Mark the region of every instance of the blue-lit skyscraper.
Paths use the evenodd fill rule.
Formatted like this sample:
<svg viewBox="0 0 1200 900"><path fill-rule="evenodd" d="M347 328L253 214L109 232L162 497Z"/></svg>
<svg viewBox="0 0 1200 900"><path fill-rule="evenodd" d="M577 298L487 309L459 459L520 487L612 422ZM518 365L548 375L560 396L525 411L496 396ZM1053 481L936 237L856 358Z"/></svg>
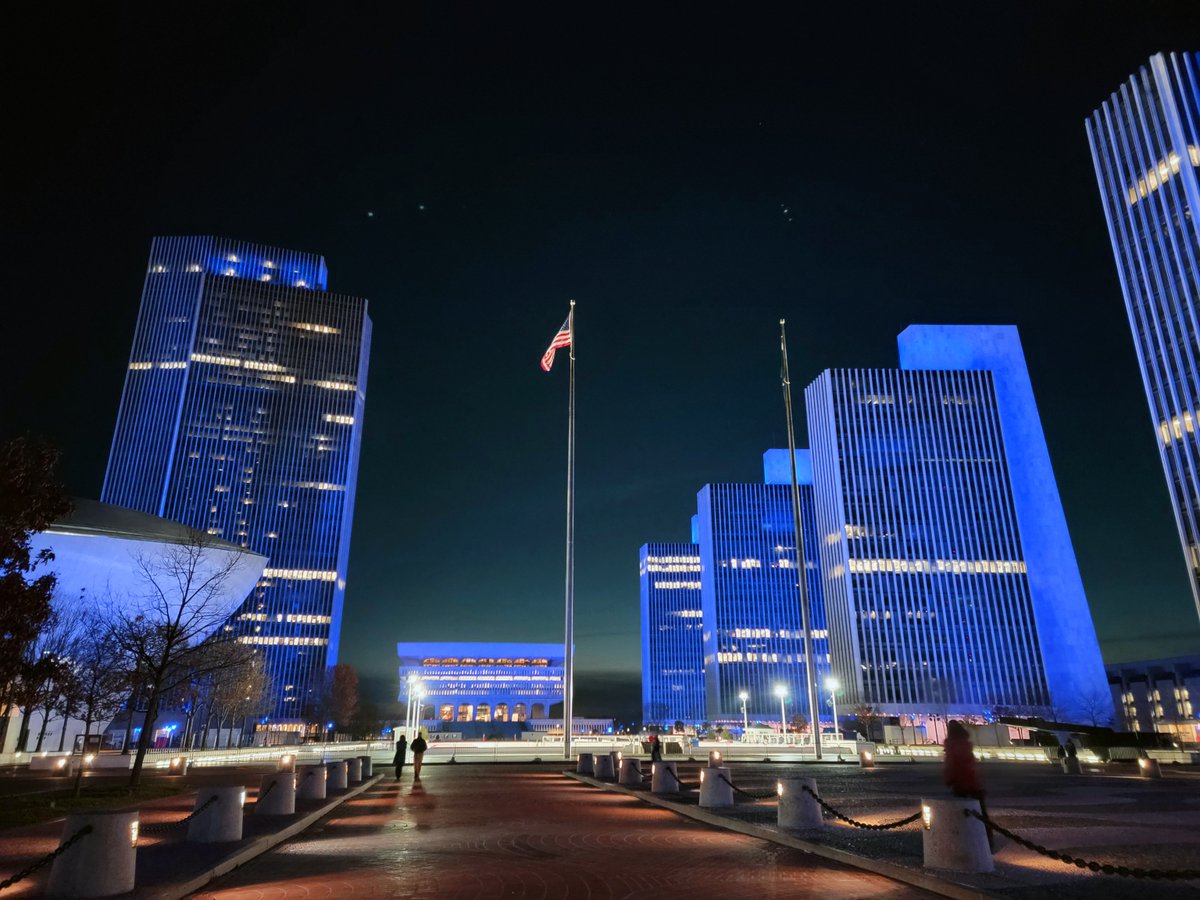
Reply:
<svg viewBox="0 0 1200 900"><path fill-rule="evenodd" d="M748 693L747 714L754 720L778 720L780 703L773 691L782 684L788 690L789 719L798 712L809 718L804 677L805 664L789 469L787 484L707 484L698 494L698 543L701 559L702 609L706 711L709 721L741 719L740 693ZM825 673L827 652L821 587L814 548L815 540L812 485L800 484L814 645L818 670ZM765 457L768 480L774 454Z"/></svg>
<svg viewBox="0 0 1200 900"><path fill-rule="evenodd" d="M1189 571L1194 599L1200 612L1200 314L1200 225L1195 221L1200 202L1200 53L1157 54L1085 121L1110 236L1158 446Z"/></svg>
<svg viewBox="0 0 1200 900"><path fill-rule="evenodd" d="M1067 713L1104 691L1105 675L1016 330L1006 326L912 326L899 337L901 369L825 371L805 392L812 450L821 568L832 664L851 702L869 703L886 712L976 713L994 707Z"/></svg>
<svg viewBox="0 0 1200 900"><path fill-rule="evenodd" d="M299 719L316 693L325 667L336 663L363 421L371 328L366 299L326 293L326 266L320 256L210 237L154 238L102 496L104 502L141 510L190 526L269 557L261 582L229 624L241 641L260 647L279 691L275 718Z"/></svg>
<svg viewBox="0 0 1200 900"><path fill-rule="evenodd" d="M672 724L677 721L695 723L705 719L705 703L701 608L700 557L697 545L678 543L644 544L640 553L643 718L645 722Z"/></svg>

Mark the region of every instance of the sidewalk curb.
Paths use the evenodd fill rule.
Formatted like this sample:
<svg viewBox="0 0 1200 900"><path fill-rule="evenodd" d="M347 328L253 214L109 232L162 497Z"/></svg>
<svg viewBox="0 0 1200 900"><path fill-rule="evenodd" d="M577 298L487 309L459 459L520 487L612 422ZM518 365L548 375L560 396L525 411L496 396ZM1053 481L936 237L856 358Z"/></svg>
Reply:
<svg viewBox="0 0 1200 900"><path fill-rule="evenodd" d="M870 872L956 900L988 900L990 895L923 871L915 870L801 839L763 827L730 819L696 807L675 803L644 791L636 791L618 784L600 781L572 772L562 772L565 776L590 786L625 795L714 827L735 832L813 854L858 869Z"/></svg>
<svg viewBox="0 0 1200 900"><path fill-rule="evenodd" d="M199 890L213 880L243 865L303 831L347 801L359 795L382 780L383 775L379 774L350 789L345 793L274 834L264 836L236 850L203 873L185 882L174 883L144 890L135 889L133 896L139 900L179 900Z"/></svg>

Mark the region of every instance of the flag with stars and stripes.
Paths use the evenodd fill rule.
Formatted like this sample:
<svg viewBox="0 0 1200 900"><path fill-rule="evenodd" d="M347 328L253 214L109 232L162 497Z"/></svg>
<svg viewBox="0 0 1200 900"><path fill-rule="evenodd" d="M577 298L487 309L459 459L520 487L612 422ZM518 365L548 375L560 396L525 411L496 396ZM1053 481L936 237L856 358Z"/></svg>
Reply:
<svg viewBox="0 0 1200 900"><path fill-rule="evenodd" d="M572 325L570 314L553 338L541 359L541 367L544 371L549 372L553 364L557 350L572 345Z"/></svg>

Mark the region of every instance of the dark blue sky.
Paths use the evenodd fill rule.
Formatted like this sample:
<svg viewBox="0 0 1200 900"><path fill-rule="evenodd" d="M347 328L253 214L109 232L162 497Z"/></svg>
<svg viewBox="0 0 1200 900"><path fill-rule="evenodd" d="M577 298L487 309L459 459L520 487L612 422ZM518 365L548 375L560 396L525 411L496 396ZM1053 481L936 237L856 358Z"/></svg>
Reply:
<svg viewBox="0 0 1200 900"><path fill-rule="evenodd" d="M637 549L646 540L686 540L697 489L707 481L759 480L761 451L783 442L776 320L789 318L793 379L802 385L828 366L894 366L896 334L914 321L1018 324L1090 601L1108 660L1200 651L1200 636L1145 404L1083 130L1083 118L1155 50L1198 48L1200 19L1192 2L1001 5L863 4L831 10L688 12L656 19L632 8L534 13L441 4L351 20L318 4L205 5L203 16L161 5L14 21L9 73L9 214L3 432L42 431L66 449L65 474L76 493L98 496L152 234L211 233L324 253L333 290L369 296L375 330L342 656L390 692L396 640L559 640L561 633L566 371L542 374L537 361L574 296L579 301L578 624L581 711L634 712L638 666Z"/></svg>

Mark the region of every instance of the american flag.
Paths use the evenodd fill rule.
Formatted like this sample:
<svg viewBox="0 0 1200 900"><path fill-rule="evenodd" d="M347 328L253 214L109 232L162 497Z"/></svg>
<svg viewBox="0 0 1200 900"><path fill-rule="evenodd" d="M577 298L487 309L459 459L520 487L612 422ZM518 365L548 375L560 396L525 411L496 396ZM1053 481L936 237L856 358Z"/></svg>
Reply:
<svg viewBox="0 0 1200 900"><path fill-rule="evenodd" d="M548 348L541 358L541 367L544 371L549 372L553 364L557 350L571 345L572 339L571 319L570 314L553 338Z"/></svg>

